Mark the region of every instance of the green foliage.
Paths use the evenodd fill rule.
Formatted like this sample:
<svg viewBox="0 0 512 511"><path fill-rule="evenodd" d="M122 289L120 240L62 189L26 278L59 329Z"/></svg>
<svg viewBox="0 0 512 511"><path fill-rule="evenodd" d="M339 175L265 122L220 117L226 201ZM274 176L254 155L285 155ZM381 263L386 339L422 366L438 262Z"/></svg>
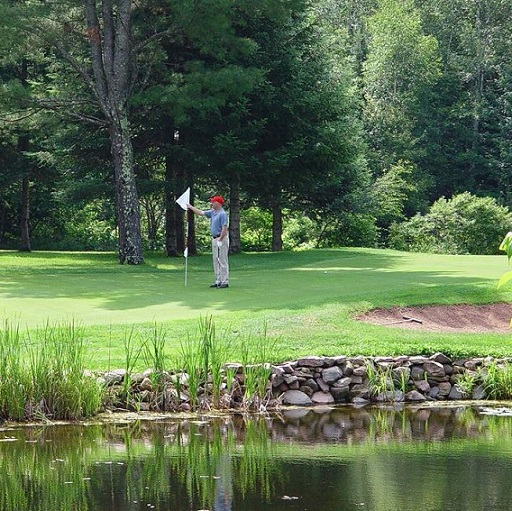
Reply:
<svg viewBox="0 0 512 511"><path fill-rule="evenodd" d="M316 244L319 233L319 226L316 225L315 222L305 215L298 213L287 211L285 215L284 225L282 239L284 249L292 249L301 248L299 249L313 248Z"/></svg>
<svg viewBox="0 0 512 511"><path fill-rule="evenodd" d="M369 213L356 213L348 211L349 212L343 212L337 217L327 219L318 225L314 231L315 235L314 244L315 248L324 248L346 246L372 247L376 245L378 234L378 229L373 215Z"/></svg>
<svg viewBox="0 0 512 511"><path fill-rule="evenodd" d="M512 233L510 230L506 235L504 239L502 241L499 247L499 250L506 252L508 262L510 265L510 260L512 256Z"/></svg>
<svg viewBox="0 0 512 511"><path fill-rule="evenodd" d="M283 211L283 230L282 234L283 248L287 250L337 247L342 246L375 246L378 232L374 216L367 213L342 212L338 216L324 217L311 216L289 209ZM252 207L242 212L241 221L241 237L243 249L247 251L261 251L270 250L272 239L272 217L269 212L256 207Z"/></svg>
<svg viewBox="0 0 512 511"><path fill-rule="evenodd" d="M32 233L32 244L34 249L73 250L114 250L117 244L117 232L111 211L103 201L92 201L80 207L70 208L62 207L58 210L61 215L67 215L59 221L54 220L46 223L40 223L35 226Z"/></svg>
<svg viewBox="0 0 512 511"><path fill-rule="evenodd" d="M269 212L259 208L251 207L244 210L241 219L241 241L243 249L247 251L259 251L268 249L271 245L272 227L272 217Z"/></svg>
<svg viewBox="0 0 512 511"><path fill-rule="evenodd" d="M510 260L512 256L512 232L509 231L504 238L499 246L499 250L505 251L507 256L508 263L510 266ZM512 278L512 271L509 271L502 275L498 283L498 289L499 289L506 285Z"/></svg>
<svg viewBox="0 0 512 511"><path fill-rule="evenodd" d="M410 211L421 211L425 206L424 201L421 197L425 190L425 180L420 177L417 167L411 162L401 160L392 165L377 177L369 193L371 197L371 211L375 217L379 232L380 242L386 244L390 225L404 220Z"/></svg>
<svg viewBox="0 0 512 511"><path fill-rule="evenodd" d="M468 192L464 192L449 199L441 198L433 204L426 215L417 215L406 222L392 224L390 231L389 246L401 250L455 254L494 254L498 252L499 242L504 232L508 231L512 222L512 215L508 208L498 205L495 199L488 197L476 197Z"/></svg>
<svg viewBox="0 0 512 511"><path fill-rule="evenodd" d="M475 386L481 379L480 374L473 372L466 371L456 376L456 386L461 393L466 397L470 397Z"/></svg>
<svg viewBox="0 0 512 511"><path fill-rule="evenodd" d="M370 38L367 57L363 64L362 76L364 85L365 105L365 120L368 126L370 150L370 163L376 172L391 165L399 159L414 160L418 151L416 145L421 119L421 110L426 108L433 93L433 88L440 75L441 65L437 40L434 36L426 34L423 28L420 11L412 0L382 0L367 21Z"/></svg>

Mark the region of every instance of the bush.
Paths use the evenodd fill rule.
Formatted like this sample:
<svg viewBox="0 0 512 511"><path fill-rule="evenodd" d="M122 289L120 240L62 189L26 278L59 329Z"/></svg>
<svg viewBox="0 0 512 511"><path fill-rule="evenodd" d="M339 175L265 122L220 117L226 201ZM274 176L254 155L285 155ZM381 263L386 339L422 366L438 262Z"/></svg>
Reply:
<svg viewBox="0 0 512 511"><path fill-rule="evenodd" d="M390 229L389 246L396 249L410 251L455 254L497 254L500 243L505 233L511 229L512 223L512 213L505 207L498 205L495 199L488 197L477 197L468 192L464 192L449 199L441 198L434 203L427 214L423 216L419 214L405 222L392 224Z"/></svg>
<svg viewBox="0 0 512 511"><path fill-rule="evenodd" d="M341 246L375 246L378 230L375 224L375 218L371 215L347 212L337 217L333 215L320 223L300 212L283 210L283 230L282 235L283 249L287 250L298 249L325 248ZM249 251L261 251L270 249L272 242L272 216L270 212L253 207L244 211L241 220L242 225L241 238L243 249Z"/></svg>
<svg viewBox="0 0 512 511"><path fill-rule="evenodd" d="M31 244L33 249L40 250L115 250L117 246L117 231L114 218L114 214L110 207L103 201L97 200L82 206L71 207L67 210L60 213L64 217L60 223L53 222L41 223L34 226L31 235Z"/></svg>
<svg viewBox="0 0 512 511"><path fill-rule="evenodd" d="M318 229L310 218L298 213L288 213L285 217L282 237L284 249L304 249L313 248L315 243L315 239L318 233Z"/></svg>
<svg viewBox="0 0 512 511"><path fill-rule="evenodd" d="M255 207L251 207L243 211L243 215L241 218L241 243L244 250L249 251L256 251L269 250L272 243L272 216L270 212Z"/></svg>

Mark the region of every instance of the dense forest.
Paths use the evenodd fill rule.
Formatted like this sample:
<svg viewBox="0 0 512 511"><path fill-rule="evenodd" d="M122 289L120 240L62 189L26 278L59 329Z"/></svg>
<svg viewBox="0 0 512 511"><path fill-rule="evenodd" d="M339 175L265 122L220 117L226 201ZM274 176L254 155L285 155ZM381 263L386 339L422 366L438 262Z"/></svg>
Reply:
<svg viewBox="0 0 512 511"><path fill-rule="evenodd" d="M189 186L197 206L216 193L224 195L229 206L231 251L355 245L495 254L501 231L511 230L512 130L512 4L509 0L149 0L2 0L0 7L0 168L0 248L33 249L118 250L120 263L140 264L146 249L164 250L168 256L181 256L187 242L191 255L203 248L206 235L202 225L184 221L184 213L174 200ZM439 231L451 224L459 240L439 241ZM471 238L460 232L479 222L480 231ZM490 233L490 242L483 239L482 232Z"/></svg>

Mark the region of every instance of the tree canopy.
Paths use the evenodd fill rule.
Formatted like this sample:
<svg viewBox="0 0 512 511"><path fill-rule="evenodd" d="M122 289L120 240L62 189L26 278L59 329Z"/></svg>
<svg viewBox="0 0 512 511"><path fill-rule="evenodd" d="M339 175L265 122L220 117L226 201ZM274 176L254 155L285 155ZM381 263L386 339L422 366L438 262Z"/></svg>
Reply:
<svg viewBox="0 0 512 511"><path fill-rule="evenodd" d="M502 206L509 206L512 174L511 125L512 69L509 57L512 43L512 5L506 0L455 1L421 0L215 0L197 3L189 0L10 0L0 4L0 87L0 247L37 248L117 248L120 263L140 264L144 248L162 248L172 257L183 252L185 240L201 242L201 230L184 233L184 214L173 201L189 185L197 202L217 192L226 195L230 208L233 251L243 250L244 212L254 219L254 206L271 217L270 249L281 250L286 228L298 229L297 214L312 224L317 244L386 243L390 225L425 212L436 200L463 192L495 198Z"/></svg>

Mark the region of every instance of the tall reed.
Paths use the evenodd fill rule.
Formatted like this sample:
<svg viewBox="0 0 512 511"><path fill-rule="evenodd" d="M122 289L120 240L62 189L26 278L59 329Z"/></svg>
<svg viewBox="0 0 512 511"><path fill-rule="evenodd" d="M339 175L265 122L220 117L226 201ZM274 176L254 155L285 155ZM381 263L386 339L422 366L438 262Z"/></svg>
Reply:
<svg viewBox="0 0 512 511"><path fill-rule="evenodd" d="M223 369L229 349L230 344L228 340L220 342L216 339L215 326L212 316L200 317L198 341L194 342L188 339L187 343L180 343L180 354L184 369L188 376L188 388L190 395L191 405L195 408L200 405L206 407L210 406L210 400L214 407L218 407L220 403L220 398L225 376ZM199 399L201 394L202 399L200 404Z"/></svg>
<svg viewBox="0 0 512 511"><path fill-rule="evenodd" d="M508 399L512 398L512 364L508 362L499 363L495 361L488 365L486 372L481 371L482 384L488 397L491 399Z"/></svg>
<svg viewBox="0 0 512 511"><path fill-rule="evenodd" d="M131 376L141 355L142 350L142 346L136 346L134 339L134 328L132 327L128 333L124 337L125 365L124 364L125 376L123 379L122 392L122 397L127 400L128 398L132 380Z"/></svg>
<svg viewBox="0 0 512 511"><path fill-rule="evenodd" d="M246 337L245 341L241 345L241 354L244 377L244 408L249 409L251 408L263 410L266 406L266 398L269 392L269 380L272 370L271 366L267 363L268 357L274 345L268 343L267 330L267 326L265 322L262 334L256 340L251 336Z"/></svg>
<svg viewBox="0 0 512 511"><path fill-rule="evenodd" d="M192 409L196 409L198 405L199 394L199 390L202 379L202 370L201 359L197 345L194 341L188 338L186 342L181 341L180 344L179 354L183 369L187 375L185 384L188 388L188 395Z"/></svg>
<svg viewBox="0 0 512 511"><path fill-rule="evenodd" d="M86 374L83 361L84 355L83 332L72 323L53 327L48 324L41 330L37 331L37 335L41 337L37 343L31 343L29 337L27 341L22 341L18 328L6 323L0 333L0 355L2 362L0 366L0 413L2 418L16 420L39 418L64 419L79 419L92 416L98 411L102 403L103 391L94 378Z"/></svg>
<svg viewBox="0 0 512 511"><path fill-rule="evenodd" d="M150 339L143 339L142 344L145 362L152 368L152 378L153 382L157 387L157 389L162 390L166 369L167 357L165 352L166 332L162 326L159 326L155 323L152 329Z"/></svg>
<svg viewBox="0 0 512 511"><path fill-rule="evenodd" d="M13 326L7 319L0 333L0 417L6 419L23 420L25 415L25 407L26 397L30 396L31 390L30 381L24 367L23 345L20 335L18 326Z"/></svg>
<svg viewBox="0 0 512 511"><path fill-rule="evenodd" d="M224 367L231 349L231 342L226 334L221 341L216 337L215 326L212 316L208 316L200 321L200 336L201 352L203 355L204 377L206 381L206 391L211 394L213 406L220 407L220 400L222 389L226 379ZM211 383L211 391L208 385Z"/></svg>

